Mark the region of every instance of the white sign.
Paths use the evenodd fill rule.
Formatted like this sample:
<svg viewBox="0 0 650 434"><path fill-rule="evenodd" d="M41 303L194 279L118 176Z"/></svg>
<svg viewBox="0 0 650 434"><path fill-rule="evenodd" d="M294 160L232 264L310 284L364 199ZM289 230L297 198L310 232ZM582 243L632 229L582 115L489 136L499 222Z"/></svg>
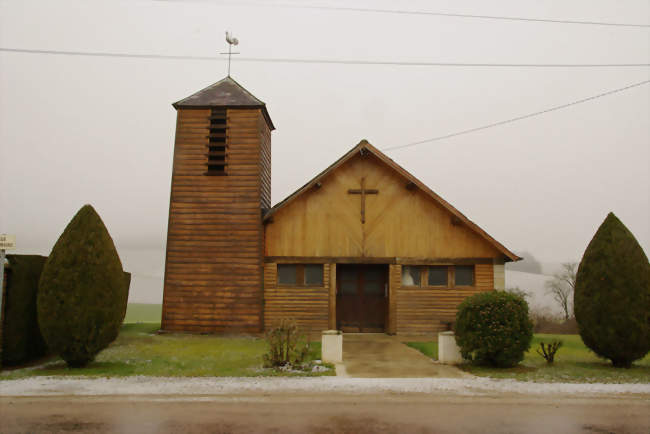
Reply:
<svg viewBox="0 0 650 434"><path fill-rule="evenodd" d="M15 247L15 235L0 234L0 249L14 249Z"/></svg>

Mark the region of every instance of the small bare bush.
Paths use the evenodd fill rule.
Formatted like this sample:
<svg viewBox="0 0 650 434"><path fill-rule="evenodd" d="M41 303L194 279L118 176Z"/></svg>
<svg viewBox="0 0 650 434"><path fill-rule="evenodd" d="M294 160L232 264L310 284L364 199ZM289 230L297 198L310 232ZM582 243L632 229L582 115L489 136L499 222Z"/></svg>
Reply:
<svg viewBox="0 0 650 434"><path fill-rule="evenodd" d="M270 368L287 366L292 364L297 365L301 364L306 357L309 351L309 346L294 319L282 319L278 324L266 333L266 339L269 345L269 352L263 356L263 361L264 367Z"/></svg>
<svg viewBox="0 0 650 434"><path fill-rule="evenodd" d="M540 348L537 349L537 353L545 359L548 364L554 364L554 358L556 353L562 345L562 341L556 340L558 341L553 341L549 343L540 342Z"/></svg>

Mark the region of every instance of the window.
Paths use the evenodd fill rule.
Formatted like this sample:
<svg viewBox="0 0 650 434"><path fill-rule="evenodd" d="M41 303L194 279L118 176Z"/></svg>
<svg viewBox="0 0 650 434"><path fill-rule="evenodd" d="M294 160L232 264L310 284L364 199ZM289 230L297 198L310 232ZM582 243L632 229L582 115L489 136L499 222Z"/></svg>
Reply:
<svg viewBox="0 0 650 434"><path fill-rule="evenodd" d="M320 264L314 264L310 265L304 265L304 276L306 285L312 285L323 286L323 266Z"/></svg>
<svg viewBox="0 0 650 434"><path fill-rule="evenodd" d="M455 266L455 286L474 286L474 266L470 265L471 266Z"/></svg>
<svg viewBox="0 0 650 434"><path fill-rule="evenodd" d="M441 286L448 287L448 266L432 266L428 268L428 286Z"/></svg>
<svg viewBox="0 0 650 434"><path fill-rule="evenodd" d="M225 175L227 164L226 142L227 132L227 124L226 109L215 109L211 111L209 133L208 138L207 167L206 175Z"/></svg>
<svg viewBox="0 0 650 434"><path fill-rule="evenodd" d="M449 265L438 265L436 266L402 266L402 278L401 285L407 287L442 287L446 288L466 286L475 286L474 265L459 265L455 266Z"/></svg>
<svg viewBox="0 0 650 434"><path fill-rule="evenodd" d="M323 264L310 264L306 265L294 264L277 264L277 282L279 285L302 286L323 286Z"/></svg>
<svg viewBox="0 0 650 434"><path fill-rule="evenodd" d="M421 280L420 276L421 272L421 267L415 266L402 266L402 286L420 286Z"/></svg>
<svg viewBox="0 0 650 434"><path fill-rule="evenodd" d="M277 267L277 279L279 284L295 285L297 281L297 265L279 264Z"/></svg>

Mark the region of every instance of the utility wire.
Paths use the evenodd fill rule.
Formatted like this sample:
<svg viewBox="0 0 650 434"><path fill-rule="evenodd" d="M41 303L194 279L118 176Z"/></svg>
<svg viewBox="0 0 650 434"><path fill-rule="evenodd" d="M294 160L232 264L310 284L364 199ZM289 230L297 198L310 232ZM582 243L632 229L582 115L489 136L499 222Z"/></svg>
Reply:
<svg viewBox="0 0 650 434"><path fill-rule="evenodd" d="M291 58L272 58L238 57L237 62L287 63L314 64L364 65L395 66L420 66L425 67L429 66L452 67L510 67L533 68L586 68L603 67L607 68L630 67L649 67L650 63L587 63L583 64L557 63L542 64L538 63L471 63L453 62L399 61L328 59ZM179 60L224 61L228 59L213 56L166 55L150 54L143 54L112 52L91 52L73 51L6 48L0 47L0 52L77 56L125 58L159 59L166 60Z"/></svg>
<svg viewBox="0 0 650 434"><path fill-rule="evenodd" d="M422 10L383 9L375 8L346 7L332 6L325 6L275 3L269 4L254 2L217 2L229 6L252 6L320 10L348 12L375 13L384 14L417 15L445 17L496 20L516 21L559 24L570 24L625 27L650 28L650 24L624 23L597 21L536 18L512 16L469 14L430 11ZM180 1L178 0L157 0L160 1Z"/></svg>
<svg viewBox="0 0 650 434"><path fill-rule="evenodd" d="M465 130L432 138L406 144L383 148L382 151L387 151L401 149L411 147L422 144L441 140L478 131L483 130L537 116L547 113L590 101L650 83L650 80L646 80L641 82L636 83L620 88L612 90L599 94L558 106L552 107L541 111L535 112L486 125Z"/></svg>

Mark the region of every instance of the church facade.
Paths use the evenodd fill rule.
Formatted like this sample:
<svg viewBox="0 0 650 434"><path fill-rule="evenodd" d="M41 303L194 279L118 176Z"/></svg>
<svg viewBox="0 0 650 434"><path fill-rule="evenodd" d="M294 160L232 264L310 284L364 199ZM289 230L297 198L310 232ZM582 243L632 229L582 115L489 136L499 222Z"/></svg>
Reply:
<svg viewBox="0 0 650 434"><path fill-rule="evenodd" d="M347 332L432 333L446 329L454 320L458 304L466 297L479 292L505 288L504 263L520 259L412 175L364 140L286 199L271 207L271 132L274 127L265 105L229 77L174 104L177 116L169 216L162 319L162 330L204 333L259 333L283 318L294 318L305 331L337 329Z"/></svg>

